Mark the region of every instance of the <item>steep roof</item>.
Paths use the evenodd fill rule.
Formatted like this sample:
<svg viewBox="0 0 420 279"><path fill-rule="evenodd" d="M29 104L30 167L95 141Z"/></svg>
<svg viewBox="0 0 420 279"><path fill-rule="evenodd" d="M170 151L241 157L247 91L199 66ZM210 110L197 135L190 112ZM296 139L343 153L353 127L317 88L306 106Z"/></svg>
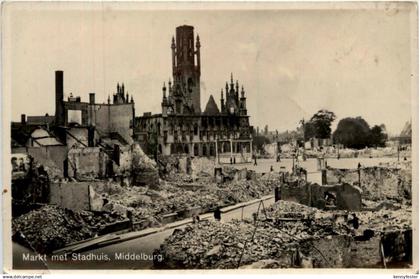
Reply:
<svg viewBox="0 0 420 279"><path fill-rule="evenodd" d="M220 113L219 108L218 108L216 103L212 95L210 95L209 99L205 108L204 113L205 114L211 115L218 114Z"/></svg>
<svg viewBox="0 0 420 279"><path fill-rule="evenodd" d="M412 132L411 123L409 120L405 125L400 135L400 137L410 137L412 136Z"/></svg>

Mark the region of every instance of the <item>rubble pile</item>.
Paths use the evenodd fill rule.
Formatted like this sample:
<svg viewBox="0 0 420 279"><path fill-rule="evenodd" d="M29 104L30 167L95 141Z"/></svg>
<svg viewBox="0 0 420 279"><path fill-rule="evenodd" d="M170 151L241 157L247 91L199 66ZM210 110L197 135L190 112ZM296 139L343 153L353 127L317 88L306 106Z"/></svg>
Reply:
<svg viewBox="0 0 420 279"><path fill-rule="evenodd" d="M313 216L318 210L295 203L284 201L280 201L271 207L267 208L265 214L260 212L253 243L251 239L255 228L254 223L249 220L240 221L234 220L228 223L222 223L214 221L204 221L181 230L176 230L161 246L158 252L163 254L166 260L164 268L237 268L242 251L243 255L240 264L245 266L259 261L275 259L275 267L291 267L296 265L293 259L302 241L321 238L330 235L348 234L349 230L345 226L336 225L334 218L328 218L319 215L319 222L314 223L309 221L308 216ZM283 216L303 217L293 221L279 222ZM298 214L307 213L305 217Z"/></svg>
<svg viewBox="0 0 420 279"><path fill-rule="evenodd" d="M358 149L342 148L338 149L332 146L327 147L319 148L314 148L309 150L305 150L305 155L309 158L316 158L322 156L326 158L338 158L336 157L345 158L371 158L398 157L398 152L397 147L368 148L357 150ZM411 150L402 150L399 152L400 158L411 158Z"/></svg>
<svg viewBox="0 0 420 279"><path fill-rule="evenodd" d="M411 164L407 164L404 168L395 168L382 166L378 167L368 167L362 168L360 178L362 193L362 198L375 201L384 200L393 200L401 202L404 199L411 200L411 187L412 181L411 168ZM359 179L358 170L349 170L328 168L328 182L332 182L339 180L355 185L357 185Z"/></svg>
<svg viewBox="0 0 420 279"><path fill-rule="evenodd" d="M116 214L102 213L95 213L87 211L76 212L53 206L47 205L15 218L12 223L12 231L14 240L19 242L40 253L50 253L55 250L62 248L70 243L94 237L101 229L108 224L124 220L122 216Z"/></svg>
<svg viewBox="0 0 420 279"><path fill-rule="evenodd" d="M188 226L182 230L175 230L173 234L161 245L159 251L165 259L163 268L187 268L208 269L237 268L239 263L245 265L261 260L269 259L275 256L280 256L287 251L291 251L296 250L296 243L293 243L293 238L268 225L263 224L256 230L254 241L250 242L254 227L250 222L242 222L235 220L228 223L221 223L214 221L203 221L196 225ZM291 241L293 245L288 245Z"/></svg>
<svg viewBox="0 0 420 279"><path fill-rule="evenodd" d="M388 209L384 207L377 211L365 211L356 213L360 221L360 228L353 228L347 219L353 213L345 211L324 211L287 201L279 201L264 211L259 213L257 223L246 219L242 221L236 220L226 223L206 220L177 230L169 237L165 241L156 252L161 253L166 260L157 267L164 268L189 268L198 269L237 268L239 263L240 268L332 267L356 267L363 264L348 260L358 253L375 255L379 252L375 247L374 252L365 247L371 246L376 247L382 233L393 231L403 232L411 229L411 213L409 207ZM361 246L354 241L368 241L372 240ZM373 258L371 265L376 264L377 258ZM255 229L254 241L251 240ZM351 249L355 244L358 248Z"/></svg>
<svg viewBox="0 0 420 279"><path fill-rule="evenodd" d="M132 184L139 186L148 185L154 187L159 186L159 175L158 168L156 162L150 159L143 151L137 143L132 146Z"/></svg>
<svg viewBox="0 0 420 279"><path fill-rule="evenodd" d="M127 211L132 211L135 222L144 219L154 219L154 222L159 220L160 216L166 214L184 210L190 208L195 208L200 207L202 212L212 211L217 207L230 205L235 203L249 201L272 193L275 186L275 181L269 180L254 181L250 180L240 181L242 182L234 181L222 185L218 185L208 180L204 180L199 182L197 187L187 187L178 185L186 182L169 182L163 181L157 190L147 187L123 187L117 184L111 184L94 190L108 200L108 205L103 207L109 211L116 211L123 215Z"/></svg>
<svg viewBox="0 0 420 279"><path fill-rule="evenodd" d="M160 177L165 179L169 178L180 171L179 159L175 156L159 156L158 159L158 168Z"/></svg>
<svg viewBox="0 0 420 279"><path fill-rule="evenodd" d="M402 205L398 210L396 204L391 208L382 208L376 211L365 211L359 212L357 216L360 220L360 225L361 229L369 229L382 232L391 231L399 231L408 230L412 228L412 214L411 207L406 206Z"/></svg>
<svg viewBox="0 0 420 279"><path fill-rule="evenodd" d="M149 218L156 218L157 221L161 215L172 213L190 208L195 208L200 207L202 212L212 211L217 207L230 205L236 203L248 201L253 199L260 198L265 195L272 194L274 188L278 182L274 177L267 179L232 181L221 184L216 184L212 177L202 176L195 180L186 175L174 174L169 181L161 181L160 185L158 189L147 187L127 187L121 186L115 183L109 183L96 187L94 190L108 200L110 211L114 210L118 211L122 214L126 211L132 211L135 222L136 221ZM115 204L120 206L116 207L110 207Z"/></svg>

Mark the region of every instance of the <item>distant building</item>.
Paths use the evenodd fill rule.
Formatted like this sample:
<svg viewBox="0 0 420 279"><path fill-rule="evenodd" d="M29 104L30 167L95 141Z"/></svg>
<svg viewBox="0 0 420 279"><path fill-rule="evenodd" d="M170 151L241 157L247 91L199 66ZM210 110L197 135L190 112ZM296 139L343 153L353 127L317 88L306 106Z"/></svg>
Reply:
<svg viewBox="0 0 420 279"><path fill-rule="evenodd" d="M202 113L200 106L200 79L201 69L200 50L201 46L199 36L194 40L193 26L182 25L176 28L176 38L173 37L171 46L172 54L173 84L170 80L167 87L164 83L162 90L162 101L161 106L162 110L160 114L144 113L142 117L137 117L135 122L134 137L136 141L140 142L142 147L150 153L167 155L174 154L188 154L192 156L214 156L218 154L242 154L238 158L238 162L244 153L252 153L252 140L251 136L252 128L249 124L249 117L247 113L245 91L243 87L239 87L238 81L234 82L231 74L230 84L226 82L225 91L221 90L219 109L213 96L211 95Z"/></svg>
<svg viewBox="0 0 420 279"><path fill-rule="evenodd" d="M400 144L411 144L412 142L412 130L411 121L407 121L405 124L405 125L398 138Z"/></svg>

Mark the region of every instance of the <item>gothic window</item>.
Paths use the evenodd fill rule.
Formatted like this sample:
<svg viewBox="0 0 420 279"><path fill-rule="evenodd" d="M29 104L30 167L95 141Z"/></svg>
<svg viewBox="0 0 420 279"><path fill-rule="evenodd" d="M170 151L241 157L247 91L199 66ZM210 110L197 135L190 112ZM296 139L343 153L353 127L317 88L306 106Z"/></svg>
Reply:
<svg viewBox="0 0 420 279"><path fill-rule="evenodd" d="M161 125L160 121L157 125L157 134L160 135L161 135Z"/></svg>
<svg viewBox="0 0 420 279"><path fill-rule="evenodd" d="M190 78L192 77L188 78L188 90L191 94L192 93L193 85L194 87L194 82L192 78Z"/></svg>
<svg viewBox="0 0 420 279"><path fill-rule="evenodd" d="M194 124L194 135L198 135L198 125L196 124Z"/></svg>
<svg viewBox="0 0 420 279"><path fill-rule="evenodd" d="M164 140L166 143L168 136L168 132L166 131L164 131Z"/></svg>

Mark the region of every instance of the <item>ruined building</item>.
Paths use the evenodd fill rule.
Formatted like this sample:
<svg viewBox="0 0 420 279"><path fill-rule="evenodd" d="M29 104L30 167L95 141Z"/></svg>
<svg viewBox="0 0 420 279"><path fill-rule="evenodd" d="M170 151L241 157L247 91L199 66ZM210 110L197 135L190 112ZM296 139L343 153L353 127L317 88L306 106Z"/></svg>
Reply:
<svg viewBox="0 0 420 279"><path fill-rule="evenodd" d="M173 83L169 80L168 85L163 84L162 92L161 113L157 114L146 113L142 116L135 119L134 138L150 153L167 155L174 154L188 154L192 156L212 156L225 154L228 159L235 155L235 160L245 160L244 154L252 154L251 128L249 124L249 117L247 113L245 91L242 85L241 89L237 80L235 83L231 74L230 83L226 82L225 89L220 92L220 110L211 94L204 111L201 111L200 102L200 75L201 71L200 48L200 40L198 34L195 40L193 26L182 25L176 28L176 37L172 39L171 47L172 53L172 65Z"/></svg>
<svg viewBox="0 0 420 279"><path fill-rule="evenodd" d="M64 98L64 86L63 71L55 71L55 116L27 116L23 114L20 122L12 122L11 130L12 136L12 153L30 155L38 162L50 168L57 170L57 176L82 176L84 171L93 177L112 176L115 169L130 168L122 164L122 156L128 157L127 151L133 142L133 124L135 116L134 101L125 90L124 85L118 85L111 104L111 96L105 103L96 103L95 98L95 93L90 93L88 102L82 101L81 97L68 93L67 99Z"/></svg>
<svg viewBox="0 0 420 279"><path fill-rule="evenodd" d="M104 138L116 138L126 144L132 142L132 125L134 118L134 101L132 95L130 100L128 93L125 91L124 84L121 85L117 84L117 91L113 96L113 103L108 95L107 103L95 103L95 93L89 93L89 102L82 102L80 97L74 97L71 93L66 102L63 95L63 71L56 71L56 109L55 120L56 126L69 128L76 126L90 128L95 134L95 139Z"/></svg>

